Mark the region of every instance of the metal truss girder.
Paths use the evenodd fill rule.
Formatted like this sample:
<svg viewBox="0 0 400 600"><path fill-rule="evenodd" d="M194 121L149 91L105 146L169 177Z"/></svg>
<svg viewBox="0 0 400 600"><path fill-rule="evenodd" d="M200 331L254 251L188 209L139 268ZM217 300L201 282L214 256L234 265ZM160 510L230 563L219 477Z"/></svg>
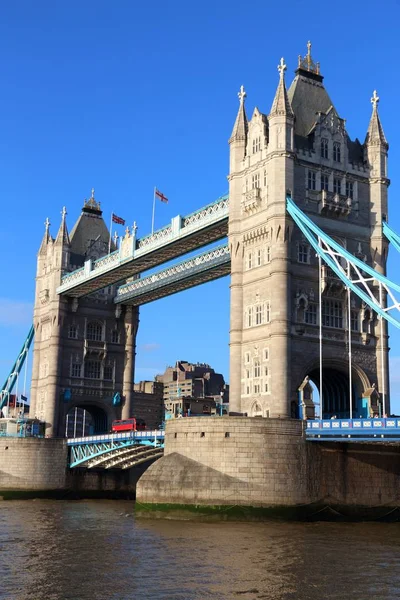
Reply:
<svg viewBox="0 0 400 600"><path fill-rule="evenodd" d="M24 364L30 348L32 341L34 337L34 328L32 324L29 331L22 348L12 368L8 377L0 391L0 409L2 409L7 403L10 394L13 389L15 384L17 380L18 375L21 371Z"/></svg>
<svg viewBox="0 0 400 600"><path fill-rule="evenodd" d="M124 304L141 305L178 292L230 274L230 258L228 245L224 244L186 260L178 263L166 269L124 285L118 289L114 302L118 304Z"/></svg>
<svg viewBox="0 0 400 600"><path fill-rule="evenodd" d="M146 242L151 236L137 240L133 255L123 259L116 255L118 251L99 259L106 266L107 261L111 264L104 270L93 270L86 274L84 268L66 274L57 290L57 294L63 294L73 297L81 297L102 289L109 285L121 283L128 278L181 256L227 236L228 227L229 199L226 195L214 203L192 214L180 219L182 226L178 233L174 234L171 227L171 235L158 243ZM161 235L165 229L154 232L153 236ZM221 206L220 211L214 208Z"/></svg>
<svg viewBox="0 0 400 600"><path fill-rule="evenodd" d="M287 211L301 230L316 252L348 288L352 291L380 316L400 329L400 321L392 316L389 311L400 313L400 302L394 297L394 291L400 292L400 285L396 284L350 253L334 240L327 235L298 208L290 197L287 197ZM371 287L373 285L379 288L379 299L375 296ZM383 291L391 302L385 307Z"/></svg>
<svg viewBox="0 0 400 600"><path fill-rule="evenodd" d="M131 437L131 439L90 443L71 445L71 453L70 468L74 468L80 466L87 466L88 468L101 467L108 468L122 461L125 456L131 457L136 454L142 456L151 455L155 450L159 451L163 451L163 442L157 440L139 440Z"/></svg>

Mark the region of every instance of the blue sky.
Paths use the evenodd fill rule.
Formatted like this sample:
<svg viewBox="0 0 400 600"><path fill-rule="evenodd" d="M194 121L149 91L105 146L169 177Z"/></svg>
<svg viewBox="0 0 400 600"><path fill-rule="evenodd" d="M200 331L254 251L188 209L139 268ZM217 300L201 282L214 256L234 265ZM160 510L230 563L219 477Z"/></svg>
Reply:
<svg viewBox="0 0 400 600"><path fill-rule="evenodd" d="M278 80L277 65L281 56L285 56L289 86L300 53L305 55L307 39L312 39L314 60L319 60L327 89L351 136L364 140L371 112L370 96L375 87L381 99L379 113L390 145L390 223L400 232L399 181L395 166L400 164L400 136L397 71L400 57L397 25L400 20L400 2L388 0L380 8L372 0L330 3L289 1L286 5L256 1L248 5L236 0L193 3L178 1L142 3L125 0L93 0L61 2L16 0L2 3L0 25L0 199L1 287L0 296L0 377L6 377L31 322L37 250L43 233L45 217L51 218L53 235L59 225L61 208L66 205L70 230L79 214L84 199L94 185L108 223L111 210L131 222L137 220L140 236L151 231L152 190L156 184L170 199L169 205L157 204L156 226L162 226L177 214L187 214L227 192L228 140L238 107L237 92L242 83L246 87L248 115L256 104L262 112L269 112ZM226 278L143 307L138 338L137 378L149 378L179 358L209 363L228 378L229 282ZM395 410L400 410L400 331L392 331L392 392ZM389 273L396 280L400 261L391 250Z"/></svg>

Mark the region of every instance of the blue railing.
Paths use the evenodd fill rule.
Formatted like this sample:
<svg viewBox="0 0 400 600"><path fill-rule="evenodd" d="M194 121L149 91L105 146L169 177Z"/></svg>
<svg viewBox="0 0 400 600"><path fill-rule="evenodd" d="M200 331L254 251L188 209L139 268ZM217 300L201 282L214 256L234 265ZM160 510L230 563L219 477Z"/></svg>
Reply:
<svg viewBox="0 0 400 600"><path fill-rule="evenodd" d="M400 418L396 417L390 418L349 419L310 420L306 422L306 438L311 441L320 441L324 440L337 441L381 441L384 439L392 441L400 441Z"/></svg>

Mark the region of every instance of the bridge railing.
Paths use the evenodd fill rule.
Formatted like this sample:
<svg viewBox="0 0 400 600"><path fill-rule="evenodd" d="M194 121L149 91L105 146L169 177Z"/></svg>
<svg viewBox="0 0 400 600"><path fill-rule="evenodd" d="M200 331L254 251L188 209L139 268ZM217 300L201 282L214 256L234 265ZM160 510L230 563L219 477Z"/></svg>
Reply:
<svg viewBox="0 0 400 600"><path fill-rule="evenodd" d="M350 419L308 420L306 424L306 438L312 440L342 438L364 439L370 441L378 441L384 438L391 439L395 438L400 439L400 418L396 417L391 417L387 418Z"/></svg>
<svg viewBox="0 0 400 600"><path fill-rule="evenodd" d="M138 431L134 432L132 431L116 433L111 433L96 435L72 438L67 439L67 446L77 445L81 445L93 443L98 443L127 440L134 439L139 441L146 439L164 438L166 432L162 430L152 430L148 431Z"/></svg>

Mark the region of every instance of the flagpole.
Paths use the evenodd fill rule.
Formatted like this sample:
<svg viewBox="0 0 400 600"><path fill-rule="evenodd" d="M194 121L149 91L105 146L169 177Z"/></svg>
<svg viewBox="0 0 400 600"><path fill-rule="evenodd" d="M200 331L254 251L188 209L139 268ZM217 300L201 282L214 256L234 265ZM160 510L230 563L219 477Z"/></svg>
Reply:
<svg viewBox="0 0 400 600"><path fill-rule="evenodd" d="M111 247L112 229L112 220L113 212L111 212L110 220L110 224L109 239L108 254L112 253L111 252Z"/></svg>
<svg viewBox="0 0 400 600"><path fill-rule="evenodd" d="M152 235L154 232L154 227L155 209L155 202L156 186L154 187L153 198L153 202L152 219Z"/></svg>

